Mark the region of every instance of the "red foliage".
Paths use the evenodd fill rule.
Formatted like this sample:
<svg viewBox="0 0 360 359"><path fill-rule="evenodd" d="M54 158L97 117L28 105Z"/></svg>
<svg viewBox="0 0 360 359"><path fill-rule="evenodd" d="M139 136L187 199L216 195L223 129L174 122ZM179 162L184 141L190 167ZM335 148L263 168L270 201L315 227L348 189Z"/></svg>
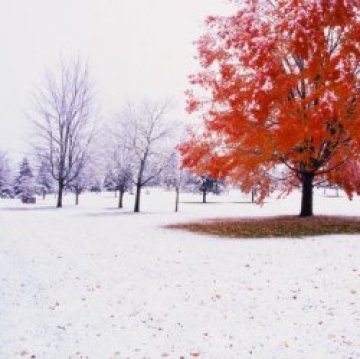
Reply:
<svg viewBox="0 0 360 359"><path fill-rule="evenodd" d="M304 173L311 173L320 181L326 180L343 187L349 195L360 192L360 181L354 181L359 177L360 129L359 106L360 84L360 0L289 0L279 1L245 0L234 15L207 18L208 31L198 42L199 59L203 70L190 78L194 89L189 94L188 111L200 111L203 119L202 131L194 131L186 142L180 146L184 165L200 173L206 172L215 176L227 178L241 185L243 190L249 191L256 185L262 188L261 201L272 188L272 184L279 179L270 174L281 169L283 189L288 193L301 181ZM202 94L195 95L197 88ZM204 100L204 89L207 96ZM351 176L343 175L351 172Z"/></svg>

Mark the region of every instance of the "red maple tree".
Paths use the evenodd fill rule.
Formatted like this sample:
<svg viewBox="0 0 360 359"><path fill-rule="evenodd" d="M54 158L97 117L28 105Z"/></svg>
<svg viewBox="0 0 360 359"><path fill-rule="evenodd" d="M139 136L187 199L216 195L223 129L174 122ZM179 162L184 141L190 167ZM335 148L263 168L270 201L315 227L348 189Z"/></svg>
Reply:
<svg viewBox="0 0 360 359"><path fill-rule="evenodd" d="M179 146L183 161L183 165L201 174L206 173L214 177L226 178L239 185L243 191L248 192L255 186L260 188L259 203L279 184L285 194L302 185L301 216L311 216L313 212L313 186L324 181L341 186L351 196L354 192L359 193L360 185L359 159L360 149L360 0L244 0L235 2L236 10L234 15L207 18L207 33L198 40L198 52L202 71L191 77L192 89L188 91L188 111L201 113L202 127L191 131L188 140Z"/></svg>

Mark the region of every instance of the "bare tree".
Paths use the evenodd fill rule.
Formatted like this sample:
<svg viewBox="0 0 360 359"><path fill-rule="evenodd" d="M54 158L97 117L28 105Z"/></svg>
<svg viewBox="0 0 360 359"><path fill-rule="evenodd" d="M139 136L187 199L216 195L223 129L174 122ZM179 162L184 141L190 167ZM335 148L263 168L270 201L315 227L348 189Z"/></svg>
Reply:
<svg viewBox="0 0 360 359"><path fill-rule="evenodd" d="M75 194L75 205L77 206L79 203L79 198L82 193L88 188L89 184L89 173L88 168L84 167L83 167L79 174L70 184L70 185L66 187Z"/></svg>
<svg viewBox="0 0 360 359"><path fill-rule="evenodd" d="M140 104L141 105L128 104L125 110L117 119L120 126L120 136L126 148L131 151L133 161L132 165L134 177L133 181L136 188L135 199L134 212L140 212L140 201L142 188L154 181L167 166L174 146L171 142L171 134L174 129L174 121L169 120L169 114L172 107L169 101L164 101L160 103L147 101Z"/></svg>
<svg viewBox="0 0 360 359"><path fill-rule="evenodd" d="M52 176L58 185L57 207L62 207L63 190L73 182L80 174L87 160L89 145L93 135L94 104L87 66L78 61L67 63L61 62L58 72L48 72L45 85L36 95L36 104L37 116L35 123L40 139L36 151L49 162Z"/></svg>
<svg viewBox="0 0 360 359"><path fill-rule="evenodd" d="M168 164L162 174L162 180L167 190L175 189L175 212L178 212L179 208L180 195L180 191L182 183L183 172L180 165L180 160L178 151L174 150L169 158Z"/></svg>
<svg viewBox="0 0 360 359"><path fill-rule="evenodd" d="M13 191L11 187L11 171L10 169L8 157L6 153L2 151L0 151L0 197L12 197L13 195Z"/></svg>
<svg viewBox="0 0 360 359"><path fill-rule="evenodd" d="M132 157L129 149L124 146L120 144L115 150L113 154L113 159L114 163L113 172L114 176L115 190L119 190L118 208L123 208L123 198L126 191L131 190L133 183L133 174Z"/></svg>
<svg viewBox="0 0 360 359"><path fill-rule="evenodd" d="M131 150L122 141L123 136L119 138L117 137L113 137L117 142L112 143L109 147L106 152L106 158L107 168L105 181L108 188L114 190L119 192L118 201L118 208L123 208L123 200L125 192L131 190L133 183L133 159Z"/></svg>
<svg viewBox="0 0 360 359"><path fill-rule="evenodd" d="M99 147L99 140L101 139L99 135L92 137L93 139L87 149L85 160L78 174L75 179L66 187L75 194L75 205L79 205L79 199L81 194L87 190L94 191L98 193L101 189L101 185L99 179L100 176L102 176L102 167L100 154Z"/></svg>
<svg viewBox="0 0 360 359"><path fill-rule="evenodd" d="M125 124L116 117L104 126L100 137L99 150L102 160L102 165L104 176L103 186L108 190L114 191L115 197L118 197L117 208L123 208L123 201L124 195L127 191L131 191L133 187L134 158L132 149L128 145L128 139L125 132L126 128ZM119 196L117 196L117 192L119 192Z"/></svg>
<svg viewBox="0 0 360 359"><path fill-rule="evenodd" d="M38 194L41 194L43 199L45 200L47 194L51 192L53 189L53 179L51 175L50 165L49 167L48 161L45 161L42 159L39 160L38 172L36 178L36 190Z"/></svg>

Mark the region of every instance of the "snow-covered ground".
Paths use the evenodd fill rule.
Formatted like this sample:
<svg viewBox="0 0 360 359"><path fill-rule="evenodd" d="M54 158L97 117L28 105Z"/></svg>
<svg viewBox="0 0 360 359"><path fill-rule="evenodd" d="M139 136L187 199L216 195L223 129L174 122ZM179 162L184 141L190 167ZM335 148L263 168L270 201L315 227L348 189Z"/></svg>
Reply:
<svg viewBox="0 0 360 359"><path fill-rule="evenodd" d="M81 197L79 206L75 209L73 195L66 196L65 208L60 210L53 208L55 201L53 196L35 205L23 205L17 200L0 200L0 359L33 358L40 359L177 358L231 359L254 358L313 358L360 359L360 236L328 236L298 239L232 240L165 229L161 225L202 218L237 216L256 216L298 213L300 202L299 193L282 200L272 199L262 207L249 203L249 198L236 193L217 197L209 196L210 203L202 205L200 196L182 195L179 214L173 213L174 194L152 189L142 200L143 214L131 214L133 196L125 196L125 210L116 209L116 200L112 194L89 194ZM360 199L350 202L344 197L325 197L318 191L315 200L315 213L324 214L360 215Z"/></svg>

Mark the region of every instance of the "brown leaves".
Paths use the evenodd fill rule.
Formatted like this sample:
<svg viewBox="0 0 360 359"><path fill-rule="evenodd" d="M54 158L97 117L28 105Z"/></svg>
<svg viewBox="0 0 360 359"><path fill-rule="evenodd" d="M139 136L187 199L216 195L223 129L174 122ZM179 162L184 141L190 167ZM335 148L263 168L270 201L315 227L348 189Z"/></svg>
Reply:
<svg viewBox="0 0 360 359"><path fill-rule="evenodd" d="M236 219L220 219L166 226L169 228L185 230L193 232L215 235L223 237L244 238L262 238L285 237L298 237L331 234L353 234L360 233L360 219L357 217L342 217L318 216L311 218L304 218L292 216L285 216L281 217L246 218Z"/></svg>

